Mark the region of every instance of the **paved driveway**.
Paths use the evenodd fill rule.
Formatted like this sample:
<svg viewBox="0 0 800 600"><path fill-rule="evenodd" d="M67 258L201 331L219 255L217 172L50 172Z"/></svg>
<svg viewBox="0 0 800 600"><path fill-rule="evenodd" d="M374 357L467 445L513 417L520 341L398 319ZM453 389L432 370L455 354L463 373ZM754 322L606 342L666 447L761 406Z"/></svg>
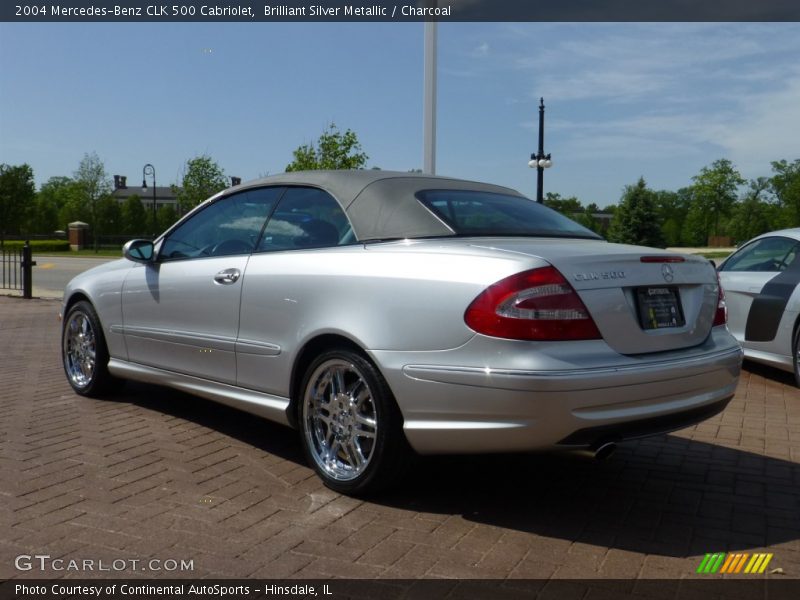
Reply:
<svg viewBox="0 0 800 600"><path fill-rule="evenodd" d="M77 397L67 385L59 361L58 302L0 298L0 578L77 575L47 566L19 572L13 564L18 555L44 554L67 561L89 559L123 567L118 571L81 573L88 576L297 577L417 578L422 577L519 578L692 578L706 552L774 553L766 577L800 578L800 394L787 374L749 364L733 402L723 414L697 427L623 446L610 460L600 463L578 455L460 457L419 460L414 474L397 489L366 501L341 496L324 488L304 463L295 432L207 401L152 386L129 384L105 402ZM193 570L180 571L181 561L192 561Z"/></svg>

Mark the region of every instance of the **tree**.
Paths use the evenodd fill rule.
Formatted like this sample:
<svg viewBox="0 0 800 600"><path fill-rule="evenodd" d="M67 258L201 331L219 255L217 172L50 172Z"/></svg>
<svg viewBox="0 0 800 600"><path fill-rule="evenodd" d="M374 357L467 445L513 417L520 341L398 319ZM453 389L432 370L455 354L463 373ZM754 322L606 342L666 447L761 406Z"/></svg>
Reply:
<svg viewBox="0 0 800 600"><path fill-rule="evenodd" d="M770 180L771 188L778 200L781 206L785 209L788 214L788 222L787 226L795 227L800 225L800 159L790 163L785 160L775 161L771 163L772 169L774 174Z"/></svg>
<svg viewBox="0 0 800 600"><path fill-rule="evenodd" d="M19 233L25 223L34 198L35 188L33 177L33 171L29 165L25 164L14 166L6 164L0 164L0 247L4 244L6 233Z"/></svg>
<svg viewBox="0 0 800 600"><path fill-rule="evenodd" d="M582 214L578 215L575 219L578 223L602 236L606 236L613 213L609 208L601 209L594 201L585 207Z"/></svg>
<svg viewBox="0 0 800 600"><path fill-rule="evenodd" d="M28 212L25 226L25 230L31 233L46 233L51 234L59 228L58 207L51 199L42 195L41 192L35 194L31 208Z"/></svg>
<svg viewBox="0 0 800 600"><path fill-rule="evenodd" d="M573 215L569 217L584 227L594 232L602 235L602 224L594 217L594 212L590 212L587 208L581 212Z"/></svg>
<svg viewBox="0 0 800 600"><path fill-rule="evenodd" d="M583 212L583 208L579 200L574 196L566 198L563 198L559 193L547 192L543 200L543 204L548 207L559 212L564 215L570 218L573 218L575 214Z"/></svg>
<svg viewBox="0 0 800 600"><path fill-rule="evenodd" d="M147 214L145 208L138 195L134 194L126 199L121 208L122 230L124 234L131 235L143 235L147 230Z"/></svg>
<svg viewBox="0 0 800 600"><path fill-rule="evenodd" d="M162 205L157 212L157 231L163 232L174 224L178 220L178 215L174 207L170 205Z"/></svg>
<svg viewBox="0 0 800 600"><path fill-rule="evenodd" d="M363 169L369 156L364 153L355 133L348 129L342 134L332 122L321 135L316 144L312 143L302 145L293 152L294 160L286 167L285 172L307 170L334 170Z"/></svg>
<svg viewBox="0 0 800 600"><path fill-rule="evenodd" d="M228 187L228 182L223 169L208 155L201 155L187 161L182 178L181 188L172 185L172 191L175 195L182 213L187 212L211 196Z"/></svg>
<svg viewBox="0 0 800 600"><path fill-rule="evenodd" d="M64 209L70 203L79 203L80 191L76 183L70 177L56 176L51 178L41 186L35 197L33 208L29 216L28 230L35 233L52 233L57 230L66 230L69 221L61 218L66 216Z"/></svg>
<svg viewBox="0 0 800 600"><path fill-rule="evenodd" d="M109 195L105 195L97 202L96 219L97 219L94 232L95 248L97 248L98 238L101 235L116 235L120 233L123 227L121 209L118 201Z"/></svg>
<svg viewBox="0 0 800 600"><path fill-rule="evenodd" d="M69 223L76 221L81 221L86 222L90 221L90 217L80 183L70 180L69 185L62 191L64 199L64 203L59 210L59 222L63 229L67 229Z"/></svg>
<svg viewBox="0 0 800 600"><path fill-rule="evenodd" d="M74 179L80 187L82 198L88 218L94 240L94 251L98 251L98 229L101 225L99 218L99 201L106 195L110 193L111 187L103 163L95 152L85 154L74 174Z"/></svg>
<svg viewBox="0 0 800 600"><path fill-rule="evenodd" d="M688 188L681 188L677 192L662 190L655 192L655 200L662 232L666 246L681 246L684 242L683 238L685 225L692 199L692 194Z"/></svg>
<svg viewBox="0 0 800 600"><path fill-rule="evenodd" d="M773 210L776 206L765 201L764 197L770 189L770 180L765 177L760 177L750 181L748 189L741 201L737 203L733 210L729 231L735 241L743 242L772 229L771 222L776 217Z"/></svg>
<svg viewBox="0 0 800 600"><path fill-rule="evenodd" d="M658 213L655 193L648 188L644 179L640 178L637 183L626 187L611 224L608 236L609 240L622 243L660 247L664 247L664 241L658 221Z"/></svg>
<svg viewBox="0 0 800 600"><path fill-rule="evenodd" d="M726 159L720 159L713 162L710 167L704 167L699 174L692 178L694 182L692 186L694 201L693 209L706 217L700 220L704 222L706 238L710 235L720 235L720 223L723 218L729 217L737 199L737 189L746 182L730 161Z"/></svg>

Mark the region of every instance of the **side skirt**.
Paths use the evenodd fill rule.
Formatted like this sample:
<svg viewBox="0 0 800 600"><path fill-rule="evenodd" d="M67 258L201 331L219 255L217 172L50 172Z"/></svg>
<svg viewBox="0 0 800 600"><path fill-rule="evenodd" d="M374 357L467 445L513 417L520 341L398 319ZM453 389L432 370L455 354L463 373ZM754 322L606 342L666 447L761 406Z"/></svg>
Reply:
<svg viewBox="0 0 800 600"><path fill-rule="evenodd" d="M291 426L287 416L289 399L278 396L218 383L195 377L176 373L152 367L111 358L108 364L109 372L117 377L166 386L205 398L267 419L284 425Z"/></svg>
<svg viewBox="0 0 800 600"><path fill-rule="evenodd" d="M784 371L793 372L794 367L793 366L792 357L748 348L744 348L744 357L749 360L767 365Z"/></svg>

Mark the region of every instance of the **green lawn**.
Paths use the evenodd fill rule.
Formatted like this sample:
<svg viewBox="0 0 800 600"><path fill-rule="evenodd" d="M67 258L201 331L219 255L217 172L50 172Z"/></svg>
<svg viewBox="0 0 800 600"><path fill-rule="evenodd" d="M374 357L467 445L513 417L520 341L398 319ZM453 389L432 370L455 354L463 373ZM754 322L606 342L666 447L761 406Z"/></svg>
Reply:
<svg viewBox="0 0 800 600"><path fill-rule="evenodd" d="M118 249L100 249L96 252L92 249L86 249L75 251L72 250L63 252L34 252L33 256L70 257L107 257L122 258L122 252L121 247Z"/></svg>
<svg viewBox="0 0 800 600"><path fill-rule="evenodd" d="M699 253L706 258L711 259L715 259L726 258L732 253L727 251L707 251L705 252Z"/></svg>

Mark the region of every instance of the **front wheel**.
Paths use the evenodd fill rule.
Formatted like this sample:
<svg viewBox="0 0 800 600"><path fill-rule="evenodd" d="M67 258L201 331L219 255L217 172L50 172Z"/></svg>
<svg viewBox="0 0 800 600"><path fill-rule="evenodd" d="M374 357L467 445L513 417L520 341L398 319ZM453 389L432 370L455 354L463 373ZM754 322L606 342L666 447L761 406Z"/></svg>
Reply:
<svg viewBox="0 0 800 600"><path fill-rule="evenodd" d="M99 319L92 305L86 301L79 301L69 309L65 318L62 333L62 356L63 364L69 383L78 394L91 397L101 396L110 389L114 380L108 370L109 355Z"/></svg>
<svg viewBox="0 0 800 600"><path fill-rule="evenodd" d="M358 354L342 349L327 352L318 357L308 368L303 380L299 415L304 449L309 462L326 485L337 492L348 494L357 494L378 491L400 475L408 448L402 429L402 418L389 388L382 376L373 365Z"/></svg>

